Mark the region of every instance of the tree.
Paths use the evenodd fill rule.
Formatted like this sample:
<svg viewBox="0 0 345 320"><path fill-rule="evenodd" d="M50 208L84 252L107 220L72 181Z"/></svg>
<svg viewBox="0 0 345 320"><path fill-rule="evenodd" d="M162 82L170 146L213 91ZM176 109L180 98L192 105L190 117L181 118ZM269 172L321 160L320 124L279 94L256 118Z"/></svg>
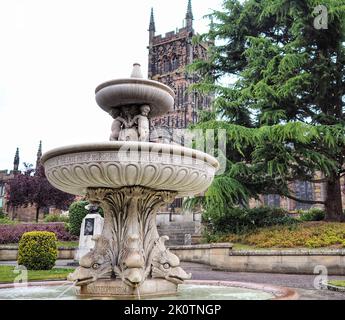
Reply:
<svg viewBox="0 0 345 320"><path fill-rule="evenodd" d="M44 169L42 165L40 165L35 172L33 176L31 166L24 166L31 171L26 170L23 174L19 174L9 181L8 188L8 203L13 207L32 205L35 205L36 209L36 222L38 222L39 212L42 208L52 206L63 210L67 209L74 199L74 196L61 191L52 186L48 181L45 175Z"/></svg>
<svg viewBox="0 0 345 320"><path fill-rule="evenodd" d="M217 178L203 198L197 198L192 202L201 202L206 208L222 212L222 206L241 203L247 205L249 197L256 197L260 194L278 194L305 203L325 204L326 220L343 221L340 179L345 173L345 117L344 113L345 75L345 0L325 0L321 9L316 0L248 0L244 1L226 0L223 5L223 11L214 11L211 15L213 22L208 33L197 37L194 41L207 41L217 44L210 47L208 61L197 60L188 70L197 73L203 80L191 88L204 93L215 92L213 116L197 125L204 129L226 128L228 144L226 157L228 162L226 172ZM326 184L326 201L313 201L297 198L290 186L295 179ZM315 28L315 23L320 21L320 14L324 17L323 23L328 21L327 29ZM225 77L231 77L236 80L229 86L221 85ZM322 172L322 179L315 179L316 172Z"/></svg>

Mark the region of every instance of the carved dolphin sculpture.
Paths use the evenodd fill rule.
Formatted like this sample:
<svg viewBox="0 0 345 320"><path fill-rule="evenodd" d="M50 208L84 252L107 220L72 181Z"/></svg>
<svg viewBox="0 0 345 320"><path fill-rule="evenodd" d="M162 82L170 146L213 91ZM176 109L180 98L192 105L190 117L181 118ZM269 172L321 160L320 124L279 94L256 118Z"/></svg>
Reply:
<svg viewBox="0 0 345 320"><path fill-rule="evenodd" d="M138 234L133 234L128 237L128 243L125 249L125 254L124 259L122 263L122 268L121 277L124 282L128 285L132 287L138 287L145 279L145 269L144 271L145 263L144 258L142 250L140 243L140 238Z"/></svg>
<svg viewBox="0 0 345 320"><path fill-rule="evenodd" d="M171 253L169 249L166 249L164 243L170 237L164 236L159 238L159 239L156 243L156 251L153 257L152 262L152 278L163 278L174 283L179 284L183 283L183 281L191 278L191 274L187 274L180 266L180 260L175 254Z"/></svg>
<svg viewBox="0 0 345 320"><path fill-rule="evenodd" d="M106 275L111 276L113 270L112 269L111 259L108 251L109 245L109 240L104 237L102 235L93 237L93 239L96 243L94 249L81 258L79 263L80 267L78 268L72 273L68 275L68 280L75 282L77 286L87 285Z"/></svg>

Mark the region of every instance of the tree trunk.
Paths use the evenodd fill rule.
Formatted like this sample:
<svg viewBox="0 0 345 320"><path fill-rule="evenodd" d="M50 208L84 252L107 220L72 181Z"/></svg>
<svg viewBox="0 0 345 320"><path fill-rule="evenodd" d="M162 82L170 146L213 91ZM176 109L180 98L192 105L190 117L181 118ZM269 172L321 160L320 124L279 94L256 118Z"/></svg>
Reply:
<svg viewBox="0 0 345 320"><path fill-rule="evenodd" d="M342 203L341 186L340 179L341 178L337 177L335 179L330 181L326 182L326 190L325 209L326 215L325 220L328 221L345 221L342 207Z"/></svg>
<svg viewBox="0 0 345 320"><path fill-rule="evenodd" d="M37 207L36 210L36 223L38 223L39 217L39 215L40 207Z"/></svg>

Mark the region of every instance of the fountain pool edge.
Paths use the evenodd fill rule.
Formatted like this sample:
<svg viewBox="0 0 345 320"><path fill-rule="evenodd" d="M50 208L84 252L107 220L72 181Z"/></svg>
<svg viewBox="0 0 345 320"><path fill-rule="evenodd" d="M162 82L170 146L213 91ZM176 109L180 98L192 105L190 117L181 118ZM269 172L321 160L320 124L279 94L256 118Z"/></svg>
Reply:
<svg viewBox="0 0 345 320"><path fill-rule="evenodd" d="M208 280L188 280L183 283L188 285L206 285L215 286L232 287L245 289L256 290L260 291L274 295L274 298L269 300L296 300L299 298L299 294L294 290L290 288L266 284L253 283L241 282L228 281ZM51 286L56 286L72 284L72 282L68 281L46 281L44 282L40 281L35 282L29 282L25 284L14 284L12 283L0 284L0 290L5 289L18 288L28 286L28 287Z"/></svg>

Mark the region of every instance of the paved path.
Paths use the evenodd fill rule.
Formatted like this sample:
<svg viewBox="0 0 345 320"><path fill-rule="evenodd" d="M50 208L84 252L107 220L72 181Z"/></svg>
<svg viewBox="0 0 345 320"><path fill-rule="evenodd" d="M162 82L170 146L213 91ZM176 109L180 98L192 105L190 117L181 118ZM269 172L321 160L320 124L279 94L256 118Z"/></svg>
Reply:
<svg viewBox="0 0 345 320"><path fill-rule="evenodd" d="M316 290L314 287L314 282L315 276L313 275L274 274L270 273L246 273L238 272L216 271L209 266L200 264L190 263L182 263L182 267L188 272L193 274L192 279L197 280L216 280L233 281L248 282L268 284L293 288L299 293L301 300L345 300L345 293L340 293L327 290ZM338 279L345 280L345 276L329 276L329 279Z"/></svg>
<svg viewBox="0 0 345 320"><path fill-rule="evenodd" d="M309 275L280 274L266 273L254 273L232 272L212 270L211 266L193 263L186 263L186 262L181 265L187 272L191 272L193 275L192 280L217 280L230 281L249 282L267 284L293 288L299 293L301 300L345 300L345 293L340 293L327 290L316 290L314 287L314 283L315 275ZM56 267L66 267L68 263L73 262L70 260L58 260ZM16 265L16 261L3 262L3 260L0 265ZM345 276L329 276L329 279L338 279L345 280Z"/></svg>

